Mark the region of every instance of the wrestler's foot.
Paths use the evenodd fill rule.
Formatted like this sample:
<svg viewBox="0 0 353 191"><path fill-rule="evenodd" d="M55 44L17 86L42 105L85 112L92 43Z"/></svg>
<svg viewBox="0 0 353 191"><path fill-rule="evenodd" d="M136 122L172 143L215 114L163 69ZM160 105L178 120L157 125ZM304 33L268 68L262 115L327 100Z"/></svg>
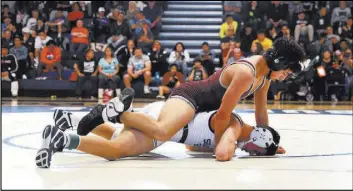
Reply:
<svg viewBox="0 0 353 191"><path fill-rule="evenodd" d="M80 120L77 129L77 134L82 136L86 136L89 133L95 128L100 125L104 123L104 121L102 117L102 113L104 109L105 107L106 109L106 105L100 104L99 104L96 106L87 114Z"/></svg>
<svg viewBox="0 0 353 191"><path fill-rule="evenodd" d="M106 108L104 109L102 114L104 121L107 121L115 123L120 123L119 117L121 113L125 112L126 111L132 111L132 103L135 95L135 91L131 88L126 88L120 93L122 94L118 97L113 98L113 99L108 102Z"/></svg>
<svg viewBox="0 0 353 191"><path fill-rule="evenodd" d="M64 131L68 129L74 130L72 129L78 125L79 118L78 120L77 117L74 116L72 112L67 111L60 109L56 109L53 116L55 126L59 128L60 130Z"/></svg>
<svg viewBox="0 0 353 191"><path fill-rule="evenodd" d="M58 151L59 148L63 148L65 144L66 144L68 140L63 131L56 127L55 126L47 125L43 131L42 134L42 145L39 151L37 152L35 160L36 160L36 165L41 168L49 168L51 164L51 158L54 153Z"/></svg>

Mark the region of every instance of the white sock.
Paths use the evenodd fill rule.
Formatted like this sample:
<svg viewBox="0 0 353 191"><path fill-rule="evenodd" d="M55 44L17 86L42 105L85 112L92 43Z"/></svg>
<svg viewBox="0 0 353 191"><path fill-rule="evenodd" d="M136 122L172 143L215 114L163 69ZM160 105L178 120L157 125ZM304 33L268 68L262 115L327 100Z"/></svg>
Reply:
<svg viewBox="0 0 353 191"><path fill-rule="evenodd" d="M103 97L104 90L102 89L98 89L98 98L100 99L104 98Z"/></svg>

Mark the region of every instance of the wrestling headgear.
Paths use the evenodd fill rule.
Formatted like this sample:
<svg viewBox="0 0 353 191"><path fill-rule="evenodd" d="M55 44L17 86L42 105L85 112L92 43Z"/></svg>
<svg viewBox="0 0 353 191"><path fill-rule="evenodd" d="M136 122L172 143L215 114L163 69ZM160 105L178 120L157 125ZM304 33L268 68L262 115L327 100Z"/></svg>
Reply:
<svg viewBox="0 0 353 191"><path fill-rule="evenodd" d="M300 62L304 60L305 58L305 54L304 50L300 47L300 45L296 43L294 39L289 39L285 37L281 37L277 39L273 42L273 47L267 50L264 55L265 58L270 71L267 77L268 79L272 72L273 71L277 71L287 69L291 69L293 73L297 73L301 71L302 69Z"/></svg>
<svg viewBox="0 0 353 191"><path fill-rule="evenodd" d="M276 131L272 128L268 126L254 126L254 130L252 131L250 135L250 139L248 141L244 141L238 142L237 146L242 150L249 152L250 155L275 155L276 151L277 151L280 139L280 136L277 131Z"/></svg>

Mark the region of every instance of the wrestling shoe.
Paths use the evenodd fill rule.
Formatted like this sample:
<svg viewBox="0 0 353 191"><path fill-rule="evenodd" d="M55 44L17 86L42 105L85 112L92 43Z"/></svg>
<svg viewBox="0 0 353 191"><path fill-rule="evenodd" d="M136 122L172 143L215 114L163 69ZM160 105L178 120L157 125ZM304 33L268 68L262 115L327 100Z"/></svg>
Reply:
<svg viewBox="0 0 353 191"><path fill-rule="evenodd" d="M102 116L103 109L107 106L106 105L100 104L98 104L87 114L79 121L77 128L77 134L82 136L86 136L89 133L95 128L100 125L104 123Z"/></svg>
<svg viewBox="0 0 353 191"><path fill-rule="evenodd" d="M56 109L54 112L53 118L55 126L59 128L60 130L64 131L68 129L74 130L72 129L78 125L78 123L79 119L71 112L60 109Z"/></svg>
<svg viewBox="0 0 353 191"><path fill-rule="evenodd" d="M56 127L51 125L47 125L43 131L42 134L42 145L40 149L37 153L35 158L36 164L38 167L43 168L49 168L51 164L51 160L52 156L59 148L63 148L67 142L68 140L63 131Z"/></svg>
<svg viewBox="0 0 353 191"><path fill-rule="evenodd" d="M131 88L126 88L120 93L122 94L118 97L116 97L111 100L106 104L106 108L103 110L102 115L104 121L108 121L114 123L120 123L120 114L126 111L132 111L132 103L135 95L135 91Z"/></svg>

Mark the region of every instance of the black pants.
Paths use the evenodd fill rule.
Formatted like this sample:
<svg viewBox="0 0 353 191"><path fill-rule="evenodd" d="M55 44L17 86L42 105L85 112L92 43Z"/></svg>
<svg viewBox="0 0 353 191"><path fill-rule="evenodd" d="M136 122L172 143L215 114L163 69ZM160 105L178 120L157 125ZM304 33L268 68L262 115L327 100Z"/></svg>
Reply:
<svg viewBox="0 0 353 191"><path fill-rule="evenodd" d="M78 97L82 97L82 92L84 88L84 84L86 83L90 83L91 84L91 88L88 91L88 95L91 96L96 92L97 88L97 77L95 76L85 76L81 77L78 77L76 87L76 93Z"/></svg>
<svg viewBox="0 0 353 191"><path fill-rule="evenodd" d="M326 92L326 77L322 77L316 76L314 78L314 88L315 92L314 94L314 98L316 101L320 101L320 96L325 96Z"/></svg>
<svg viewBox="0 0 353 191"><path fill-rule="evenodd" d="M99 81L99 89L104 89L106 84L107 84L109 88L115 90L115 89L119 89L121 86L121 80L119 76L116 76L118 75L111 77L113 78L109 78L106 76L101 74L100 73L98 77Z"/></svg>
<svg viewBox="0 0 353 191"><path fill-rule="evenodd" d="M27 72L27 60L17 60L18 66L17 72L16 73L18 78L21 79L22 79L23 74L26 74Z"/></svg>

